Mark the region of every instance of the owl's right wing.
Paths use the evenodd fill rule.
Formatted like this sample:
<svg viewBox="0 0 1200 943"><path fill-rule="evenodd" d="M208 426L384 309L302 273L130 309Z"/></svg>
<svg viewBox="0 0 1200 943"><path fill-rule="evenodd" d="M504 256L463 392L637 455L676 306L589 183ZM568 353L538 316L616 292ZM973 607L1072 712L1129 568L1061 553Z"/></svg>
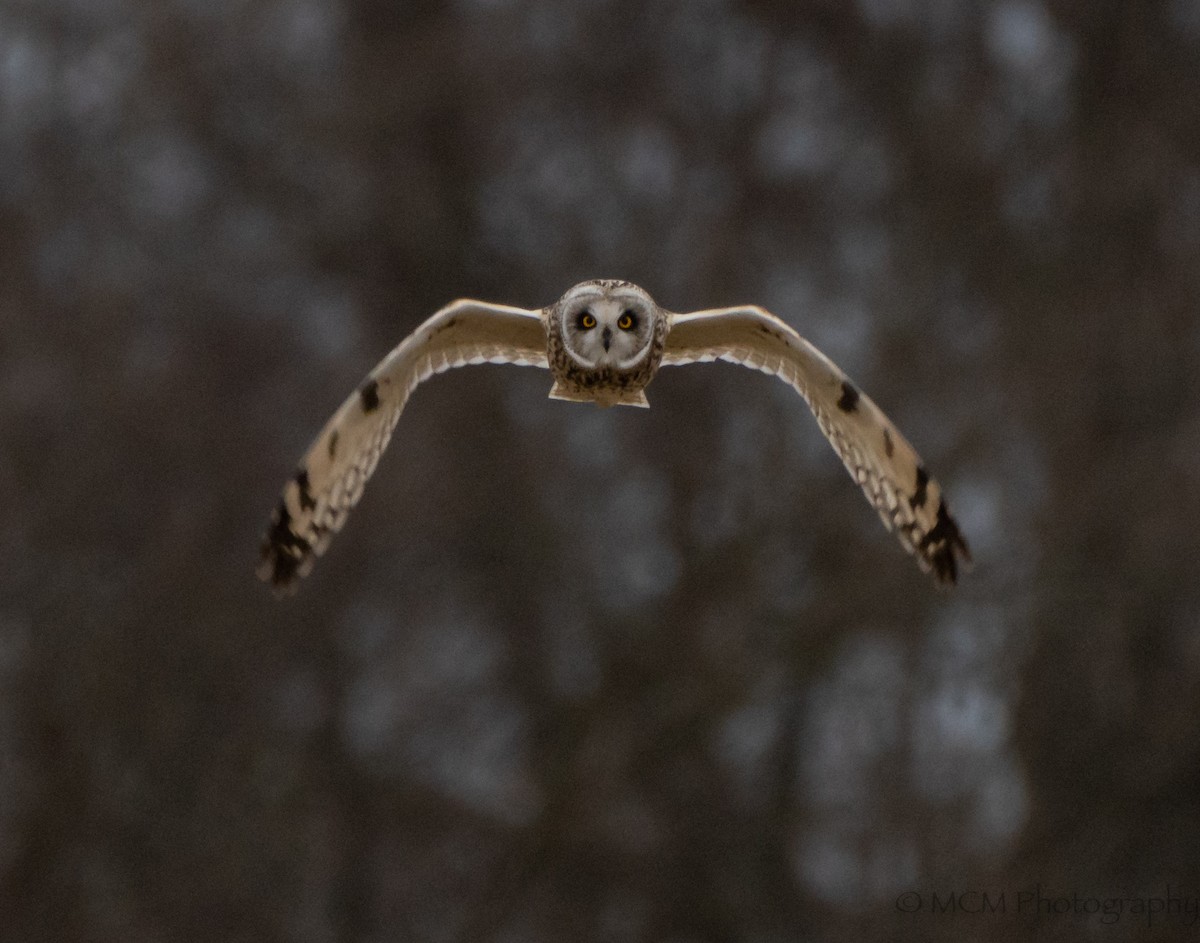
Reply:
<svg viewBox="0 0 1200 943"><path fill-rule="evenodd" d="M488 362L547 367L547 338L541 312L462 299L451 304L428 319L377 365L323 428L285 486L262 543L258 575L282 594L294 589L299 579L307 574L357 502L385 447L411 392L421 382L447 369Z"/></svg>
<svg viewBox="0 0 1200 943"><path fill-rule="evenodd" d="M916 451L875 403L857 388L838 367L779 318L758 307L750 306L671 315L662 364L673 365L721 360L744 365L778 377L788 383L806 400L823 432L884 523L916 557L922 569L933 574L940 583L955 583L958 555L970 562L969 550L944 501L939 483L930 476Z"/></svg>

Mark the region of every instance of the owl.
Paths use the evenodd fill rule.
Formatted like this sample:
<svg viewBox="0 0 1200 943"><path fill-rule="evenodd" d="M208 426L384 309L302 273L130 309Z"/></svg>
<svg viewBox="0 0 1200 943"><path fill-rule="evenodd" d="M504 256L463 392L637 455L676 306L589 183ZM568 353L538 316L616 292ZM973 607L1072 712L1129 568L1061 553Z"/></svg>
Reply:
<svg viewBox="0 0 1200 943"><path fill-rule="evenodd" d="M577 402L648 407L645 390L662 366L723 360L760 370L786 381L806 400L819 426L888 529L940 584L955 583L958 558L970 562L968 547L948 509L940 487L907 440L877 406L840 369L778 317L755 305L676 314L661 308L644 289L626 281L602 279L579 283L546 309L531 310L472 300L456 300L429 318L378 364L325 425L283 490L262 543L258 574L282 595L295 588L346 521L388 443L406 401L416 386L436 373L470 364L505 363L548 368L553 378L550 398Z"/></svg>

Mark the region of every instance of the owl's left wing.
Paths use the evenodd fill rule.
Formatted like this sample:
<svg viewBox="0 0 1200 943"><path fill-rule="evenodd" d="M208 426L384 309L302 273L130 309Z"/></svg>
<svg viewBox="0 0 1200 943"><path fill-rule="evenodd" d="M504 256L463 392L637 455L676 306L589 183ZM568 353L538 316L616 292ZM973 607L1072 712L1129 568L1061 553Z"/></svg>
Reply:
<svg viewBox="0 0 1200 943"><path fill-rule="evenodd" d="M895 532L906 549L941 583L955 583L958 557L970 562L968 547L948 509L938 482L931 478L916 451L874 402L857 388L838 367L779 318L758 307L750 306L671 315L662 364L673 365L721 360L744 365L781 378L797 390L810 406L819 426L888 529Z"/></svg>
<svg viewBox="0 0 1200 943"><path fill-rule="evenodd" d="M488 362L547 367L546 334L541 312L462 299L447 306L429 318L378 364L325 425L285 486L263 540L258 574L281 594L291 590L310 571L316 557L322 554L358 500L384 449L412 390L432 375L457 367Z"/></svg>

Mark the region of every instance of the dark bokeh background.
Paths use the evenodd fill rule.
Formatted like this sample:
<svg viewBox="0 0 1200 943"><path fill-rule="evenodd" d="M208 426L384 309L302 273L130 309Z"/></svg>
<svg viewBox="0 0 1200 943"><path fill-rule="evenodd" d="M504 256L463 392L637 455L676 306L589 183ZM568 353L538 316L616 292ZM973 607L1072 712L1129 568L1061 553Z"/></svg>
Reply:
<svg viewBox="0 0 1200 943"><path fill-rule="evenodd" d="M2 0L0 21L0 939L18 941L661 941L1179 939L1189 918L1016 913L1020 892L1101 900L1200 894L1200 3L887 0L824 2L457 0ZM605 411L548 401L546 374L498 366L453 372L419 390L360 509L296 597L279 603L252 576L259 534L289 470L333 409L389 347L451 297L474 296L533 307L596 275L634 279L673 310L747 302L768 305L842 364L905 430L945 485L978 564L955 592L940 595L882 529L790 389L726 364L665 371L649 390L654 409ZM976 891L1007 895L1005 913L930 914L930 897ZM897 912L898 894L925 894L918 914Z"/></svg>

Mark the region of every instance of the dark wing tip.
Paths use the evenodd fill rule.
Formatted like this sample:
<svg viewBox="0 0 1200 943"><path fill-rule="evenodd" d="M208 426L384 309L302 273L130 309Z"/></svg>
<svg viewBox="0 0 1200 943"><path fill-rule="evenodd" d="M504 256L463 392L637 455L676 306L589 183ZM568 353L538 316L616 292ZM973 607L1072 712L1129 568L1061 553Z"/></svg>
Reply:
<svg viewBox="0 0 1200 943"><path fill-rule="evenodd" d="M306 571L305 564L312 557L312 547L307 540L292 529L291 517L285 501L281 498L271 518L271 523L262 540L259 565L256 572L260 579L271 584L276 595L282 597L295 591L301 578Z"/></svg>
<svg viewBox="0 0 1200 943"><path fill-rule="evenodd" d="M922 537L918 545L918 551L928 563L938 583L951 587L956 583L958 571L958 558L961 557L963 563L969 565L972 561L968 546L956 523L949 513L943 499L939 504L935 526Z"/></svg>

